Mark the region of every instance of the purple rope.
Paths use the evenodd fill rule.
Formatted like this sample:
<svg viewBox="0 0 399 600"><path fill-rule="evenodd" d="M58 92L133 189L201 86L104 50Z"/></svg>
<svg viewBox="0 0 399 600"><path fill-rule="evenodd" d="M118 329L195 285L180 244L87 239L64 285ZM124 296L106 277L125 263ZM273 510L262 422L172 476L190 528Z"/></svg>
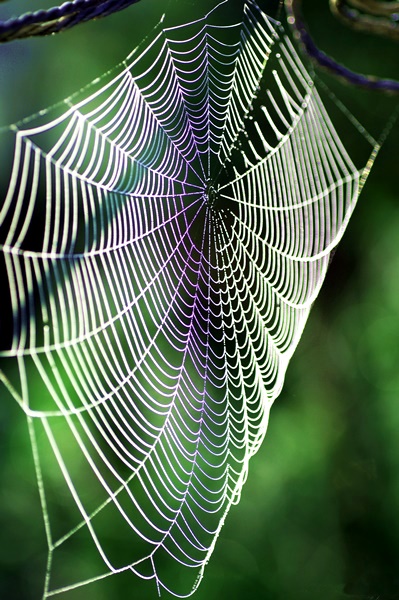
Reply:
<svg viewBox="0 0 399 600"><path fill-rule="evenodd" d="M140 0L72 0L65 3L58 7L54 7L48 10L42 10L32 13L27 13L19 17L4 21L0 21L0 43L32 36L41 36L59 32L72 27L82 22L97 18L101 18L126 8Z"/></svg>

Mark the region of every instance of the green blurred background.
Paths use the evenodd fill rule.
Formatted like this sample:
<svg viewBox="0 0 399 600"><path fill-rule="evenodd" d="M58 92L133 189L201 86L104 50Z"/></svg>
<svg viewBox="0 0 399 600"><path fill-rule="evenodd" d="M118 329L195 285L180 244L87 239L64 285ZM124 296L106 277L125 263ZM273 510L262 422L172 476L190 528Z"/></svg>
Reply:
<svg viewBox="0 0 399 600"><path fill-rule="evenodd" d="M284 600L399 599L399 451L398 444L399 418L399 129L396 125L380 153L345 236L334 257L324 287L312 311L301 342L289 367L284 390L272 410L268 434L260 452L252 461L240 505L231 510L195 600L244 599ZM121 61L166 12L172 25L199 16L216 2L142 0L139 4L104 20L85 24L58 36L0 45L0 126L12 123L64 98ZM37 600L41 593L46 557L46 542L26 423L19 408L2 387L0 391L0 598L6 600ZM308 0L303 6L312 32L319 45L351 68L384 76L399 76L398 45L345 29L330 16L326 0ZM61 596L67 600L99 600L156 599L156 587L125 573ZM320 74L376 136L387 120L395 103L392 98L359 92ZM26 6L22 0L0 5L2 17L48 6L50 2ZM90 560L88 556L76 556L76 562ZM259 3L267 12L268 1Z"/></svg>

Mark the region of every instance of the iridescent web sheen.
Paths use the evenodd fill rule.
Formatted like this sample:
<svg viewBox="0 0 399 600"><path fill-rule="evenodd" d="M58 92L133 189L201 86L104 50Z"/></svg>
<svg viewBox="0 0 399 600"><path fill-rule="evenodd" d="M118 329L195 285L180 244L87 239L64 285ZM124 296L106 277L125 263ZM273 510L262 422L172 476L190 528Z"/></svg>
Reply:
<svg viewBox="0 0 399 600"><path fill-rule="evenodd" d="M248 0L240 23L222 25L214 23L229 6L220 6L204 18L184 26L160 30L142 50L135 51L117 71L92 84L89 97L68 99L59 115L49 121L50 110L12 129L15 133L15 151L8 191L0 212L1 269L10 291L2 310L11 326L2 343L3 379L28 418L46 526L49 560L44 597L128 569L179 595L188 595L197 587L229 508L238 502L250 460L265 436L271 404L281 391L285 372L325 276L331 251L339 241L351 215L366 172L356 168L335 131L310 76L281 27ZM75 538L86 534L98 548L101 568L67 581L55 572L57 553L74 551ZM51 518L48 477L55 480L64 503L75 507L64 531ZM185 578L177 579L171 562L187 567ZM113 531L121 543L112 543Z"/></svg>

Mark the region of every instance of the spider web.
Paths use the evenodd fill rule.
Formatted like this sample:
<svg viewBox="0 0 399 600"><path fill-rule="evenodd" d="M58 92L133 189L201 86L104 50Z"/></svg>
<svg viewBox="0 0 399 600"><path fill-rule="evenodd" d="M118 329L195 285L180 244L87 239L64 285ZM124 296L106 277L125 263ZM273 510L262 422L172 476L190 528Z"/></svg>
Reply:
<svg viewBox="0 0 399 600"><path fill-rule="evenodd" d="M2 381L19 403L28 420L48 543L48 562L44 598L127 569L180 596L189 595L197 588L229 508L238 502L251 459L265 436L271 404L281 391L285 372L327 271L331 252L342 237L378 147L371 137L356 131L371 157L365 168L357 169L336 132L309 74L279 23L265 15L253 1L247 1L240 23L228 23L228 4L187 25L159 30L115 70L90 85L84 92L65 101L59 115L49 121L47 110L5 132L16 137L9 187L0 211L0 269L9 291L2 300L1 343ZM74 555L75 544L93 542L98 550L98 563L80 567L73 580L63 565ZM50 518L56 499L69 510L57 524ZM170 563L186 567L186 577L180 581Z"/></svg>

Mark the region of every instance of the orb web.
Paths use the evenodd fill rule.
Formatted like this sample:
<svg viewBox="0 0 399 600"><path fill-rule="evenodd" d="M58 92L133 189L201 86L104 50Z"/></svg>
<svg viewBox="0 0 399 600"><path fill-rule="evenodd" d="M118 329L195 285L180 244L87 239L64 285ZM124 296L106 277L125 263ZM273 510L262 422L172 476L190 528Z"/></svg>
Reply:
<svg viewBox="0 0 399 600"><path fill-rule="evenodd" d="M57 108L47 110L4 132L16 136L9 185L0 213L0 267L9 291L2 300L2 381L19 403L28 421L44 517L49 554L44 599L112 574L130 570L179 596L195 591L231 504L238 503L250 461L266 434L270 406L281 391L287 365L300 339L307 317L324 279L332 250L341 239L372 161L357 169L333 126L311 77L280 24L263 13L253 1L245 2L241 22L230 23L228 1L198 21L183 26L159 29L118 68ZM81 566L72 580L61 565L71 558L81 542L97 546L99 562ZM56 499L68 508L68 517L55 523L50 516ZM362 140L372 157L378 146L363 135ZM180 580L171 563L186 571Z"/></svg>

